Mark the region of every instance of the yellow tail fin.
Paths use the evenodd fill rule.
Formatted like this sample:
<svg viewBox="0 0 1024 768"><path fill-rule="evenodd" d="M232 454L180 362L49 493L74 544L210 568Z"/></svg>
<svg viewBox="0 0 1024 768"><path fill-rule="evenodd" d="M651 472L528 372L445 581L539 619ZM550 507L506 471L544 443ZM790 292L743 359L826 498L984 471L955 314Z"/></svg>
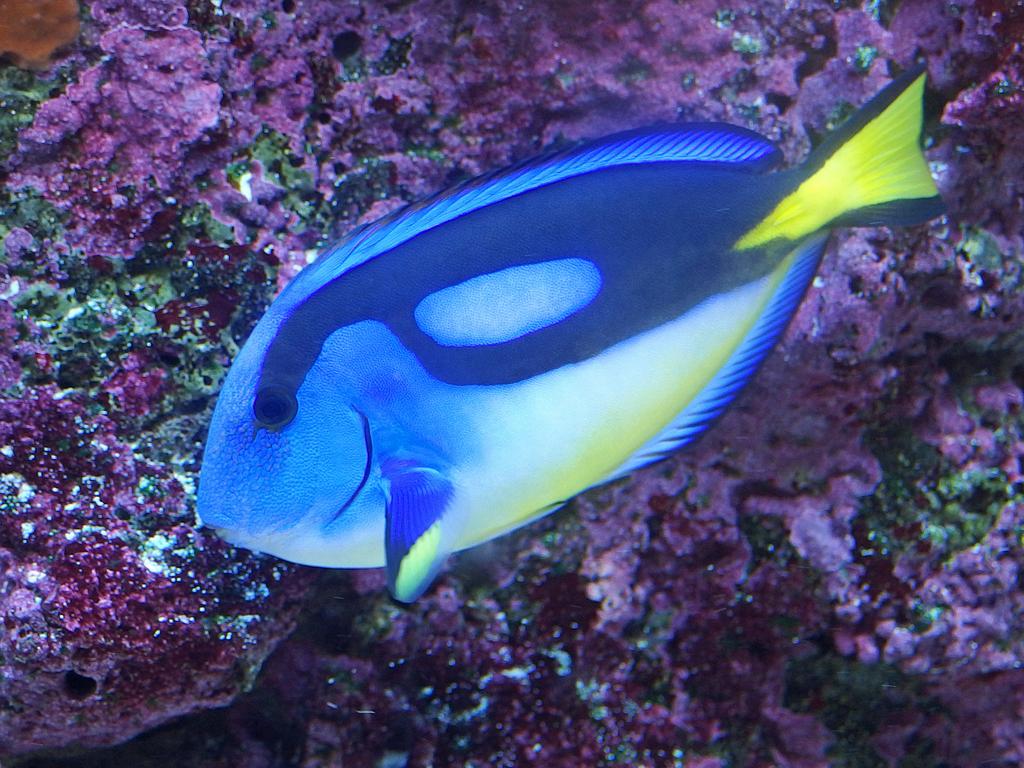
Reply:
<svg viewBox="0 0 1024 768"><path fill-rule="evenodd" d="M813 154L807 164L809 176L779 203L771 213L737 242L736 249L752 248L780 238L796 241L832 224L862 225L919 223L940 214L944 209L919 144L923 118L922 105L925 73L922 66L906 73L879 93L842 128Z"/></svg>

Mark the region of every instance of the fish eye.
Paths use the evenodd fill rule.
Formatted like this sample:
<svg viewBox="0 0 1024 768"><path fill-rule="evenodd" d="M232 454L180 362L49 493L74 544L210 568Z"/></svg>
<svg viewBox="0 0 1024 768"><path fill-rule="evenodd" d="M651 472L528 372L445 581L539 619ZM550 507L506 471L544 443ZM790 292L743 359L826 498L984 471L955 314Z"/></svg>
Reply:
<svg viewBox="0 0 1024 768"><path fill-rule="evenodd" d="M276 386L267 386L258 391L253 403L253 417L259 426L270 429L279 429L292 422L297 410L297 403L295 397L284 388Z"/></svg>

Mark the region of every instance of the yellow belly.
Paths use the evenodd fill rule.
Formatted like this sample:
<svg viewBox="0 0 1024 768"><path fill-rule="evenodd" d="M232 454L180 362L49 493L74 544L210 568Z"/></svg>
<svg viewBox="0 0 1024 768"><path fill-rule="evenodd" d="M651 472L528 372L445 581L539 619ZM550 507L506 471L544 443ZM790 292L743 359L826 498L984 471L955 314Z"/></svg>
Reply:
<svg viewBox="0 0 1024 768"><path fill-rule="evenodd" d="M677 319L614 346L595 358L559 369L515 385L497 388L483 395L473 428L483 449L474 464L458 468L453 478L457 492L451 512L461 521L455 549L467 548L536 519L586 489L605 481L684 410L730 358L762 312L792 262L787 258L772 275L708 300Z"/></svg>

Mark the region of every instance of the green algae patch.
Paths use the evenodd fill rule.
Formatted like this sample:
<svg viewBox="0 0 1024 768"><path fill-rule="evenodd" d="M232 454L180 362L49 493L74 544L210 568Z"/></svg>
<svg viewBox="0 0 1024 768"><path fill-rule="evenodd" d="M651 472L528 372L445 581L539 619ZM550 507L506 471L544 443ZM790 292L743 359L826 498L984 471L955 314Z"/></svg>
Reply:
<svg viewBox="0 0 1024 768"><path fill-rule="evenodd" d="M815 716L832 734L834 741L828 751L829 765L835 768L883 768L888 764L872 745L872 739L890 723L909 722L922 713L941 713L941 708L937 701L926 694L923 682L903 673L896 667L886 664L864 664L821 650L817 655L789 662L785 672L784 705L793 712ZM900 765L938 768L942 762L932 757L933 747L925 738L909 745L907 761Z"/></svg>
<svg viewBox="0 0 1024 768"><path fill-rule="evenodd" d="M275 184L288 192L290 196L310 192L313 188L313 178L304 168L303 158L292 151L290 138L265 126L257 136L251 147L251 157L259 162L268 176ZM285 205L294 210L300 207L297 200L286 198Z"/></svg>
<svg viewBox="0 0 1024 768"><path fill-rule="evenodd" d="M35 71L9 65L0 67L0 158L8 158L17 147L19 133L31 124L37 110L41 103L60 94L74 78L73 70L69 67L61 67L52 78L45 78Z"/></svg>
<svg viewBox="0 0 1024 768"><path fill-rule="evenodd" d="M262 170L265 178L283 191L281 205L296 216L288 225L291 232L302 232L312 228L322 234L329 230L329 204L317 190L312 175L307 169L309 156L312 152L308 144L304 144L301 151L295 151L291 138L264 125L251 145L226 166L225 172L229 182L245 196L251 198L250 181L256 164Z"/></svg>
<svg viewBox="0 0 1024 768"><path fill-rule="evenodd" d="M781 567L788 565L791 561L798 560L799 556L789 539L789 534L783 521L779 518L766 515L745 514L739 516L738 525L751 550L751 562L749 570L753 571L760 564L768 561L776 563Z"/></svg>
<svg viewBox="0 0 1024 768"><path fill-rule="evenodd" d="M930 552L948 558L981 542L995 526L1002 512L1009 504L1024 501L1024 496L999 467L962 470L952 465L932 446L913 435L909 425L893 423L866 433L865 443L880 462L884 475L876 492L862 501L858 521L866 527L867 545L861 547L861 556L894 557L913 551L923 554Z"/></svg>
<svg viewBox="0 0 1024 768"><path fill-rule="evenodd" d="M996 467L949 474L939 478L933 491L926 493L926 498L932 511L925 523L923 533L926 539L942 552L953 553L963 550L980 543L995 525L1003 509L1011 503L1023 500L1004 473Z"/></svg>
<svg viewBox="0 0 1024 768"><path fill-rule="evenodd" d="M743 33L736 31L733 35L731 42L732 50L742 55L749 56L755 56L763 51L764 44L760 39L747 33Z"/></svg>
<svg viewBox="0 0 1024 768"><path fill-rule="evenodd" d="M736 12L727 8L721 8L714 13L713 20L714 25L721 29L726 29L731 27L735 21L736 17Z"/></svg>
<svg viewBox="0 0 1024 768"><path fill-rule="evenodd" d="M162 231L129 260L87 257L74 251L61 259L62 278L57 283L32 279L9 299L24 326L43 334L53 359L53 371L26 371L28 381L54 379L61 388L86 392L94 412L104 410L137 428L155 418L171 416L182 405L213 395L226 369L225 347L235 348L271 299L274 263L266 255L233 243L231 230L215 219L205 203L181 209L169 209L165 220L154 225ZM0 201L0 209L13 211L4 227L24 224L37 241L58 236L61 220L53 208L30 193Z"/></svg>
<svg viewBox="0 0 1024 768"><path fill-rule="evenodd" d="M327 245L339 221L351 221L359 218L375 203L401 193L395 184L395 167L393 162L370 156L361 158L350 168L343 171L333 183L328 196L321 192L308 169L327 161L327 154L307 142L299 153L295 150L290 138L265 126L250 146L225 167L225 173L230 183L248 197L254 164L258 164L269 181L283 190L281 205L295 216L287 226L294 233L316 232L318 248ZM408 154L417 156L412 149Z"/></svg>
<svg viewBox="0 0 1024 768"><path fill-rule="evenodd" d="M6 258L4 239L14 228L22 228L29 232L37 243L43 240L57 240L62 236L64 225L64 216L35 190L30 188L14 191L4 185L0 185L0 258ZM32 265L26 265L22 269L14 269L14 274L23 274Z"/></svg>
<svg viewBox="0 0 1024 768"><path fill-rule="evenodd" d="M939 452L930 445L915 437L908 426L898 424L881 427L866 433L864 443L881 464L883 478L874 494L861 501L858 520L867 526L866 535L872 551L860 554L886 557L900 554L912 547L920 531L921 520L927 513L924 490L934 483L942 462Z"/></svg>
<svg viewBox="0 0 1024 768"><path fill-rule="evenodd" d="M1024 266L1018 256L1004 251L995 235L982 227L962 225L960 231L960 240L955 249L967 265L966 279L979 288L985 288L996 277L1001 288L1019 291L1024 283Z"/></svg>
<svg viewBox="0 0 1024 768"><path fill-rule="evenodd" d="M628 85L644 81L651 77L651 68L648 63L636 57L630 57L624 61L622 65L616 70L616 77L621 84Z"/></svg>
<svg viewBox="0 0 1024 768"><path fill-rule="evenodd" d="M382 56L374 65L374 74L386 76L394 74L400 70L405 69L410 64L410 55L413 45L413 38L411 34L397 37L389 37L389 42Z"/></svg>
<svg viewBox="0 0 1024 768"><path fill-rule="evenodd" d="M857 71L861 73L867 73L878 56L879 52L875 46L868 44L862 44L857 47L854 54L852 63Z"/></svg>

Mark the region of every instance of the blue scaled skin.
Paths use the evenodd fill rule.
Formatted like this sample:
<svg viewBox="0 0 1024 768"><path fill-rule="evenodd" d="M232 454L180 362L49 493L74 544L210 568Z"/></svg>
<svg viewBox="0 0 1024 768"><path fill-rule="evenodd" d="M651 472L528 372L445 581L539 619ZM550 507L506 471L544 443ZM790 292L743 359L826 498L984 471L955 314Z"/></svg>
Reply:
<svg viewBox="0 0 1024 768"><path fill-rule="evenodd" d="M693 439L727 406L780 336L812 278L832 226L918 223L941 213L940 202L919 145L924 74L917 68L891 84L799 168L773 173L779 152L757 134L727 125L691 124L616 135L477 180L380 221L331 249L295 279L266 312L233 364L219 398L209 433L199 487L199 517L231 542L302 563L334 567L386 566L391 592L409 602L426 590L448 554L509 531L555 509L580 492L658 459Z"/></svg>

